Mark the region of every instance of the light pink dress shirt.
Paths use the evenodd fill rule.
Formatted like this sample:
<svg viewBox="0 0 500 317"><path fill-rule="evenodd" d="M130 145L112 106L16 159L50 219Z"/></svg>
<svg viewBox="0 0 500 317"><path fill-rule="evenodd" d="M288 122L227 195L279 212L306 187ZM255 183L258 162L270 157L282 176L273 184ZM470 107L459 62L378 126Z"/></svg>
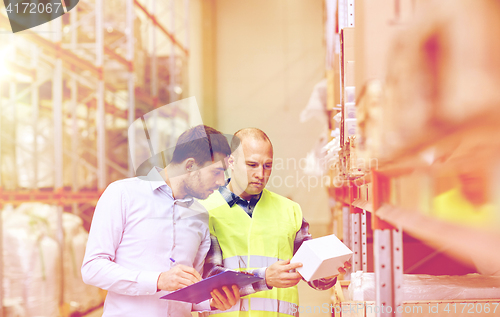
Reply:
<svg viewBox="0 0 500 317"><path fill-rule="evenodd" d="M170 188L159 174L160 169L154 167L148 175L146 180L138 178L131 178L114 182L108 186L99 200L94 213L82 269L82 275L85 283L99 287L108 291L104 306L104 316L139 317L191 316L191 311L210 310L209 302L205 301L197 305L160 299L169 292L163 291L157 292L157 281L161 272L167 271L176 264L182 264L193 267L201 274L205 257L210 247L210 235L208 227L208 214L205 208L192 199L174 200ZM176 260L175 264L171 262L170 257Z"/></svg>

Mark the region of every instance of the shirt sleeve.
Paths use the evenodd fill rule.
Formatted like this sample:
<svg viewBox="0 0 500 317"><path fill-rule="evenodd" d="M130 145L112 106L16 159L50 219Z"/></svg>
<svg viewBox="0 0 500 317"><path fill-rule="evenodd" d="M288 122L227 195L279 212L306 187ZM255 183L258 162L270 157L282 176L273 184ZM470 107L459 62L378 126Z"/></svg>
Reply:
<svg viewBox="0 0 500 317"><path fill-rule="evenodd" d="M126 295L151 295L157 293L157 282L161 272L130 270L114 262L115 258L115 251L119 247L126 220L127 198L126 194L122 189L120 185L112 182L104 192L98 202L94 214L88 240L84 259L81 270L83 281L87 284L95 286L113 292Z"/></svg>
<svg viewBox="0 0 500 317"><path fill-rule="evenodd" d="M223 257L221 247L215 235L210 235L211 245L205 260L204 274L204 278L209 277L228 270L227 268L223 267ZM267 267L260 268L250 271L253 275L264 278L262 280L246 286L240 289L240 296L244 296L252 294L260 291L264 291L272 289L272 287L268 287L265 281L265 272Z"/></svg>
<svg viewBox="0 0 500 317"><path fill-rule="evenodd" d="M210 300L207 300L197 304L193 304L192 311L195 312L199 312L199 313L211 311Z"/></svg>
<svg viewBox="0 0 500 317"><path fill-rule="evenodd" d="M209 230L207 225L205 233L204 238L201 243L194 261L193 266L202 276L203 274L205 260L205 256L206 257L211 245L211 238ZM197 312L203 312L211 310L210 304L210 300L207 300L200 303L192 305L192 311Z"/></svg>
<svg viewBox="0 0 500 317"><path fill-rule="evenodd" d="M294 242L294 255L302 244L304 242L312 239L312 235L309 232L309 225L307 221L303 217L301 227L297 233ZM317 290L325 290L330 288L334 286L337 280L337 276L332 278L323 278L315 280L308 282L309 286Z"/></svg>

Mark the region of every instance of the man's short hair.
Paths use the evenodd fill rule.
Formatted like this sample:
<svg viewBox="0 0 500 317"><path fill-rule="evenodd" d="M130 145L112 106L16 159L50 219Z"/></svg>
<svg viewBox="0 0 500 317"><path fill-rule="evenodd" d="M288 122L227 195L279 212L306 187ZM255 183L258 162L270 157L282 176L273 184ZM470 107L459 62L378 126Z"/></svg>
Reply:
<svg viewBox="0 0 500 317"><path fill-rule="evenodd" d="M198 165L202 165L209 161L214 161L214 154L219 153L227 156L231 154L231 150L226 138L221 132L211 127L204 125L198 125L186 131L179 136L172 157L172 163L176 164L180 163L189 158L193 158Z"/></svg>
<svg viewBox="0 0 500 317"><path fill-rule="evenodd" d="M266 133L261 130L257 128L243 128L234 133L234 136L231 143L231 150L234 152L239 146L242 140L246 138L252 138L258 140L266 141L270 143L272 148L272 143Z"/></svg>

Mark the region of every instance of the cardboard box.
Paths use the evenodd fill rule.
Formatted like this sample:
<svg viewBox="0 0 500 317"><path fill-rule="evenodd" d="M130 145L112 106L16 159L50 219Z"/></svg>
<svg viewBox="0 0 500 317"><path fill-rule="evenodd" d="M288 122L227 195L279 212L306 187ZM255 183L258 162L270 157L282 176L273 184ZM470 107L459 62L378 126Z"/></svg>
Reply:
<svg viewBox="0 0 500 317"><path fill-rule="evenodd" d="M352 255L352 251L345 245L333 234L304 242L291 260L291 263L300 262L304 265L296 270L298 271L306 281L309 281L339 274L338 268L344 266L344 263L350 259Z"/></svg>

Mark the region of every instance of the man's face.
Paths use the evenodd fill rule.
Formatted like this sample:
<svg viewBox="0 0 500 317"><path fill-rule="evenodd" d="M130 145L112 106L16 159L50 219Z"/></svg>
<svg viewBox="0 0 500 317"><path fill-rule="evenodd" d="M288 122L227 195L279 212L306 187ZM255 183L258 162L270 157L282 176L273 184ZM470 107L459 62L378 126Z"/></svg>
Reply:
<svg viewBox="0 0 500 317"><path fill-rule="evenodd" d="M272 146L269 142L249 137L242 140L241 145L229 159L229 166L232 172L231 177L232 188L235 193L241 197L248 200L254 195L260 194L265 187L272 171L273 151Z"/></svg>
<svg viewBox="0 0 500 317"><path fill-rule="evenodd" d="M219 153L215 153L214 158L216 163L209 161L202 165L194 165L185 182L185 188L187 195L200 199L205 199L221 186L225 185L224 173L225 167L225 163L226 156Z"/></svg>
<svg viewBox="0 0 500 317"><path fill-rule="evenodd" d="M488 174L486 166L492 166L488 164L468 163L462 165L458 167L458 176L460 183L460 188L463 195L472 203L479 206L488 202L489 196L488 186L489 180Z"/></svg>

